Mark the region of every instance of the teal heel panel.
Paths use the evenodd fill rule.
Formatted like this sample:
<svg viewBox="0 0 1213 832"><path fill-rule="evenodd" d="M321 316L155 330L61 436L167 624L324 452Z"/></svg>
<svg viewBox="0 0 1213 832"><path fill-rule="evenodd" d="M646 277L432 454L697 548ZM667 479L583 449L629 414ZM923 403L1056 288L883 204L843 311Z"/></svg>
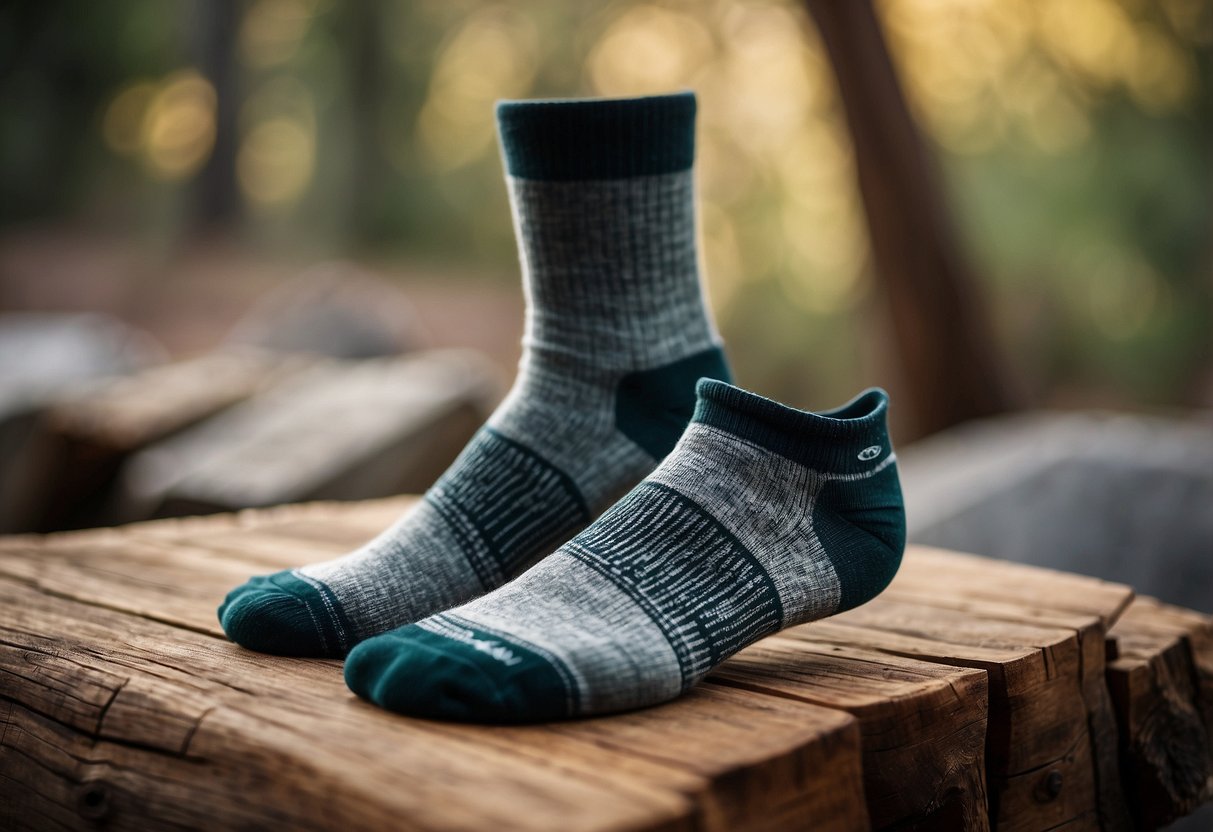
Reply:
<svg viewBox="0 0 1213 832"><path fill-rule="evenodd" d="M622 378L617 389L615 415L617 428L656 460L661 460L672 450L693 416L696 400L695 386L698 380L705 377L731 382L731 374L722 349L714 347L662 367L631 373Z"/></svg>
<svg viewBox="0 0 1213 832"><path fill-rule="evenodd" d="M826 484L815 507L814 523L818 536L833 564L841 584L840 611L852 608L871 600L888 586L899 568L906 543L906 526L904 504L895 462L868 479L849 481L831 481Z"/></svg>

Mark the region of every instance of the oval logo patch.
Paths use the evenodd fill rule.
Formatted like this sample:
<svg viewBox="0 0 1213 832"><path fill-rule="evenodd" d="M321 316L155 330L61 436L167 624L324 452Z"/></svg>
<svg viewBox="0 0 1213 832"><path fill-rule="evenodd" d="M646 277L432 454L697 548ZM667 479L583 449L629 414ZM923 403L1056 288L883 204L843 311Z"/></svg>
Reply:
<svg viewBox="0 0 1213 832"><path fill-rule="evenodd" d="M863 449L858 455L858 459L862 461L866 461L874 459L882 453L882 447L873 445Z"/></svg>

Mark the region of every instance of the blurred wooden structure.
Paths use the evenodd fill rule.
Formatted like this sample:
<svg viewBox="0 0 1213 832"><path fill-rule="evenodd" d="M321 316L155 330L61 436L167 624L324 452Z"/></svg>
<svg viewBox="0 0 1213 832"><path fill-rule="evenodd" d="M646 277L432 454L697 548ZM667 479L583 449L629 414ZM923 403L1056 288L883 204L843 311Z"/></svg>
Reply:
<svg viewBox="0 0 1213 832"><path fill-rule="evenodd" d="M1182 814L1210 796L1209 737L1213 712L1213 620L1134 596L1124 585L931 549L911 547L901 573L884 596L859 609L764 640L730 660L689 696L658 708L616 716L529 727L482 727L400 718L359 701L345 689L338 662L277 659L244 651L223 639L214 610L226 590L246 577L340 554L391 523L411 497L356 504L317 504L0 541L0 811L0 828L290 827L295 828L832 830L875 828L1036 830L1150 827Z"/></svg>
<svg viewBox="0 0 1213 832"><path fill-rule="evenodd" d="M0 516L0 531L48 531L319 499L363 499L425 489L440 475L487 416L500 394L496 372L480 354L463 350L427 350L363 360L338 360L301 352L278 352L246 347L229 347L189 360L157 365L129 375L90 380L60 393L37 412L24 440L5 463L6 477L15 484Z"/></svg>
<svg viewBox="0 0 1213 832"><path fill-rule="evenodd" d="M821 36L835 73L853 145L859 186L866 214L878 281L890 315L896 359L907 383L900 397L907 401L912 416L908 440L939 431L958 423L1008 410L1014 402L1006 372L998 356L990 322L978 293L978 286L952 225L943 184L922 134L911 115L871 0L804 0Z"/></svg>

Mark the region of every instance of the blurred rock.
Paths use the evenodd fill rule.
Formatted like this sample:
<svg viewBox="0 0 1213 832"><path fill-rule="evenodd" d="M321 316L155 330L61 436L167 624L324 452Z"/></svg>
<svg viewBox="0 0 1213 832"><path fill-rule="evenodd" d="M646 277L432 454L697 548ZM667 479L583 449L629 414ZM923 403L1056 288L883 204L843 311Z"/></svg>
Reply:
<svg viewBox="0 0 1213 832"><path fill-rule="evenodd" d="M235 327L227 339L228 344L246 345L284 352L302 352L348 359L386 356L419 348L426 343L424 330L411 303L403 291L349 263L336 262L315 266L263 297Z"/></svg>
<svg viewBox="0 0 1213 832"><path fill-rule="evenodd" d="M496 376L484 358L475 352L450 350L354 362L331 361L318 364L192 428L135 454L119 474L116 511L124 520L206 513L316 499L362 499L425 489L444 470L483 421L500 392Z"/></svg>
<svg viewBox="0 0 1213 832"><path fill-rule="evenodd" d="M93 314L12 313L0 315L0 532L28 529L32 482L46 476L48 466L36 437L41 413L53 398L73 384L121 375L164 360L164 352L151 337L108 316Z"/></svg>
<svg viewBox="0 0 1213 832"><path fill-rule="evenodd" d="M104 513L107 492L121 463L132 453L201 421L317 362L317 358L248 349L231 348L188 360L153 366L125 376L76 383L49 399L28 442L38 462L37 470L28 472L22 487L25 510L22 531L41 532L112 524L113 519Z"/></svg>
<svg viewBox="0 0 1213 832"><path fill-rule="evenodd" d="M1185 421L1151 417L1089 414L1036 414L964 425L909 447L900 456L911 541L1092 575L1129 584L1140 592L1183 606L1213 613L1213 421Z"/></svg>
<svg viewBox="0 0 1213 832"><path fill-rule="evenodd" d="M121 374L164 360L164 352L151 337L108 316L96 314L0 313L0 418L37 406L71 382Z"/></svg>

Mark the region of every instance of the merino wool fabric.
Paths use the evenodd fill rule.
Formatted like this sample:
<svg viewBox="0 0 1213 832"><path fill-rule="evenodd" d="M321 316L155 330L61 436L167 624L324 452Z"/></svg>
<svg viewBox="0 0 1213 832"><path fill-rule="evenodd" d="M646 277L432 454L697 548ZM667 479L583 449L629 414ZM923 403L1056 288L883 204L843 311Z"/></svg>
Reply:
<svg viewBox="0 0 1213 832"><path fill-rule="evenodd" d="M693 180L695 100L691 93L638 99L502 103L497 112L521 261L527 310L521 365L509 394L455 462L409 513L368 544L341 558L255 578L230 592L218 613L228 637L248 648L286 655L341 657L362 640L446 609L501 586L568 539L650 472L675 444L693 413L698 378L730 378L705 302L698 263Z"/></svg>
<svg viewBox="0 0 1213 832"><path fill-rule="evenodd" d="M354 692L388 709L414 715L496 722L536 721L612 712L660 703L680 695L731 654L763 636L861 604L882 591L898 569L905 543L905 521L895 457L886 426L887 396L873 388L838 410L811 413L790 409L717 380L700 380L695 418L670 455L619 502L551 556L510 583L474 601L366 641L349 654L346 681Z"/></svg>

